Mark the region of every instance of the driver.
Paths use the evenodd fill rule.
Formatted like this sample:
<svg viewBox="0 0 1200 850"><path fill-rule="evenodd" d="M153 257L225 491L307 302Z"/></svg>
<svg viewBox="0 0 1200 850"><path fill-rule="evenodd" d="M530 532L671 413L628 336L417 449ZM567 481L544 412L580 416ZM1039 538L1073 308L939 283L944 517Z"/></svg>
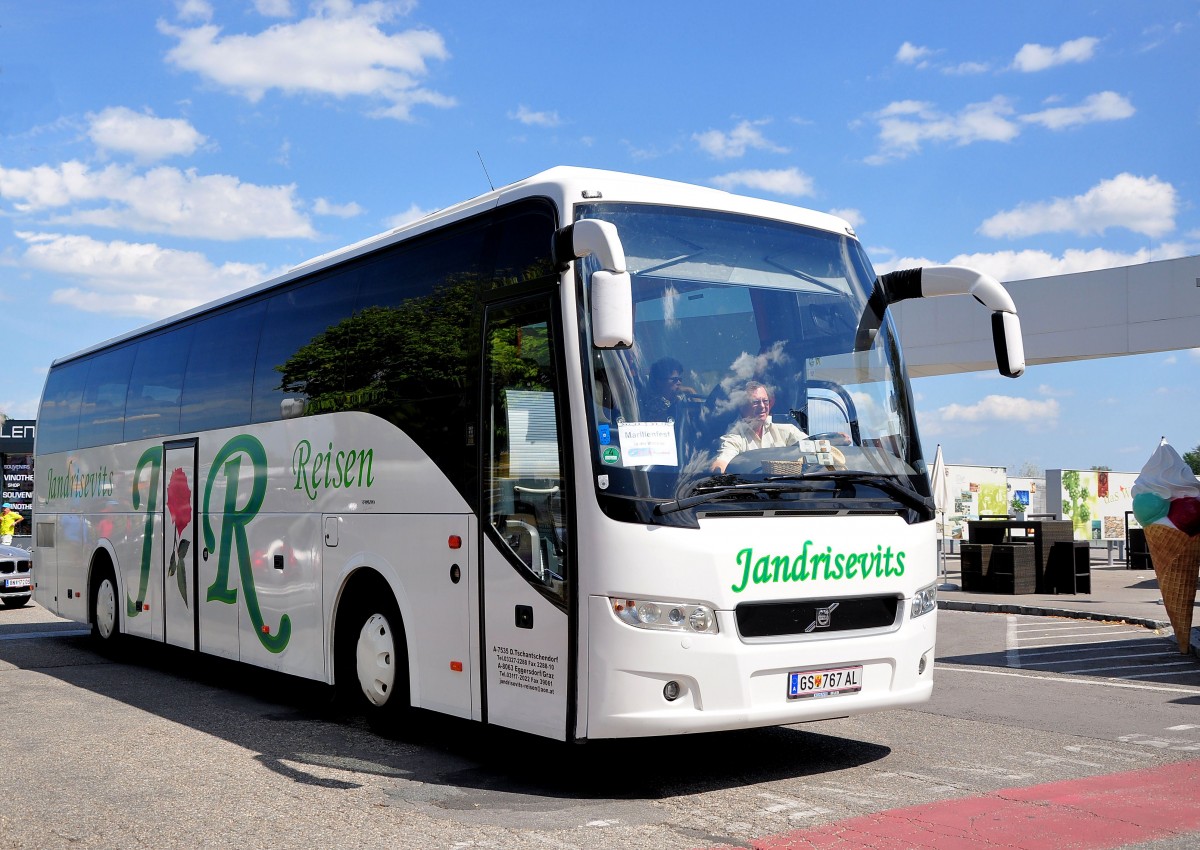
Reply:
<svg viewBox="0 0 1200 850"><path fill-rule="evenodd" d="M774 423L770 414L773 398L766 386L756 381L749 381L745 386L745 401L742 406L741 417L726 434L721 437L719 453L711 465L711 471L723 473L731 460L739 453L753 449L792 446L809 437L800 429L791 423Z"/></svg>

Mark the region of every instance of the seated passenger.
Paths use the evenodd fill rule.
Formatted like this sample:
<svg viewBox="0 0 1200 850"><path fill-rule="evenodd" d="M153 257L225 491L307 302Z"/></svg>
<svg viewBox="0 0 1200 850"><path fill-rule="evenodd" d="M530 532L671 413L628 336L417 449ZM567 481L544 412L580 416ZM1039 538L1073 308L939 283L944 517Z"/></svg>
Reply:
<svg viewBox="0 0 1200 850"><path fill-rule="evenodd" d="M721 439L719 452L710 469L723 473L730 461L739 453L753 449L779 447L794 445L808 437L798 426L788 423L773 423L770 413L773 399L766 386L756 381L749 381L745 387L745 400L743 404L741 417Z"/></svg>

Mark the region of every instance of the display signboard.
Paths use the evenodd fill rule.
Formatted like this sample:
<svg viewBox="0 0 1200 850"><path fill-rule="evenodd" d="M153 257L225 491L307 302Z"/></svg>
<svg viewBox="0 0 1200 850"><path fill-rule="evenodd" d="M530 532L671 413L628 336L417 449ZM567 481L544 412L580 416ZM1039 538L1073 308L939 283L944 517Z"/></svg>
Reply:
<svg viewBox="0 0 1200 850"><path fill-rule="evenodd" d="M0 470L2 470L3 502L10 505L25 518L16 528L16 535L28 536L32 512L34 483L33 454L35 431L35 420L5 419L0 426Z"/></svg>
<svg viewBox="0 0 1200 850"><path fill-rule="evenodd" d="M946 535L954 540L968 540L967 522L985 516L1008 516L1007 469L1003 466L982 466L947 464L947 487L949 498L946 511Z"/></svg>
<svg viewBox="0 0 1200 850"><path fill-rule="evenodd" d="M1047 506L1045 498L1046 487L1044 478L1018 477L1008 477L1007 482L1008 500L1010 507L1014 497L1025 506L1024 511L1025 515L1036 514L1059 513L1056 505Z"/></svg>
<svg viewBox="0 0 1200 850"><path fill-rule="evenodd" d="M1072 521L1075 540L1125 540L1126 511L1132 511L1132 487L1139 473L1134 472L1115 472L1103 470L1059 470L1046 471L1047 504L1052 508L1057 505L1063 519Z"/></svg>

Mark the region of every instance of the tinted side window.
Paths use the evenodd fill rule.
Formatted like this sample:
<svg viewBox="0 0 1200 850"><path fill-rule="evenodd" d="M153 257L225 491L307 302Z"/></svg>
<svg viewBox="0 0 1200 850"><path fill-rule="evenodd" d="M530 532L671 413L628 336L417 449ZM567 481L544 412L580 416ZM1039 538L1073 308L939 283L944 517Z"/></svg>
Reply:
<svg viewBox="0 0 1200 850"><path fill-rule="evenodd" d="M102 353L92 359L92 365L83 397L80 419L79 447L87 447L120 442L123 438L124 415L131 369L137 349L133 345Z"/></svg>
<svg viewBox="0 0 1200 850"><path fill-rule="evenodd" d="M77 444L80 404L91 361L81 359L52 370L48 377L37 422L36 444L38 453L47 453L74 450Z"/></svg>
<svg viewBox="0 0 1200 850"><path fill-rule="evenodd" d="M326 347L323 341L328 333L351 314L356 294L355 276L342 277L335 274L311 284L282 292L270 299L254 371L252 422L266 422L308 413L324 412L320 406L323 400L335 399L343 390L343 367L337 351ZM307 357L313 358L316 365L299 380L287 380L288 364Z"/></svg>
<svg viewBox="0 0 1200 850"><path fill-rule="evenodd" d="M210 317L196 324L194 341L185 374L180 419L180 431L187 432L244 425L250 422L254 369L263 317L266 311L266 302L256 302Z"/></svg>
<svg viewBox="0 0 1200 850"><path fill-rule="evenodd" d="M525 282L556 274L551 255L551 243L555 226L555 220L552 208L543 202L529 202L501 211L496 226L496 251L493 262L494 271L493 275L495 286Z"/></svg>
<svg viewBox="0 0 1200 850"><path fill-rule="evenodd" d="M184 325L143 340L139 344L130 379L126 404L124 439L128 441L178 433L180 404L184 371L192 341L194 325Z"/></svg>

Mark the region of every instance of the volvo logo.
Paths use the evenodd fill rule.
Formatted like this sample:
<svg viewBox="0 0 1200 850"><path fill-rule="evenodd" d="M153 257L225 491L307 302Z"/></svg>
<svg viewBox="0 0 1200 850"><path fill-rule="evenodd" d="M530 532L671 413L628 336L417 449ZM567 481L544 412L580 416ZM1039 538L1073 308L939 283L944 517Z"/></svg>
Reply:
<svg viewBox="0 0 1200 850"><path fill-rule="evenodd" d="M818 608L815 613L816 619L804 630L807 634L818 628L828 628L831 622L831 614L841 603L835 602L824 608Z"/></svg>

